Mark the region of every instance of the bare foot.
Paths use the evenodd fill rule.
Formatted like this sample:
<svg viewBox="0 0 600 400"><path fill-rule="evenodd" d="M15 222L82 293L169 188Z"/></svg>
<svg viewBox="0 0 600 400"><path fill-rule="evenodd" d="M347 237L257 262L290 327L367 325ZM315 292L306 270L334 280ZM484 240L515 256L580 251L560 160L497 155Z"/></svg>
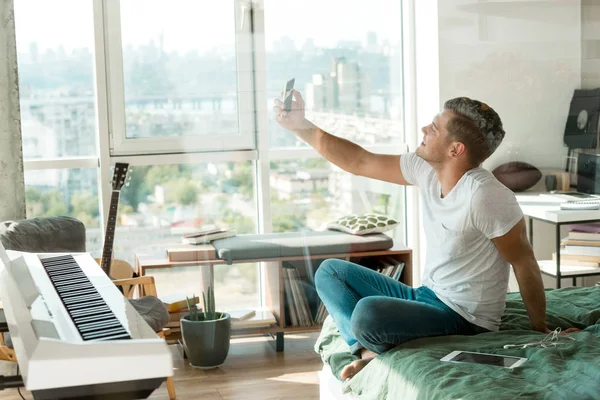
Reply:
<svg viewBox="0 0 600 400"><path fill-rule="evenodd" d="M365 367L372 359L364 359L356 360L344 367L340 373L340 377L345 381L350 379Z"/></svg>
<svg viewBox="0 0 600 400"><path fill-rule="evenodd" d="M340 377L345 381L349 380L359 372L371 361L379 354L373 352L366 349L362 349L361 356L361 360L356 360L344 367L340 373Z"/></svg>

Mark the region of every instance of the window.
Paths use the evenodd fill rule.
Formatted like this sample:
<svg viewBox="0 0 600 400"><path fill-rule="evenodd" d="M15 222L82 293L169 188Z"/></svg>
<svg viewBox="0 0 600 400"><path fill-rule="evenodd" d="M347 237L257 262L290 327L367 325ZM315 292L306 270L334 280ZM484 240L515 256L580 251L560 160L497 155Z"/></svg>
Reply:
<svg viewBox="0 0 600 400"><path fill-rule="evenodd" d="M257 233L254 179L254 162L242 162L163 165L132 167L129 173L131 178L129 184L121 190L114 246L115 257L134 264L134 254L157 254L163 257L168 245L180 243L183 233L216 226L233 229L239 234ZM215 294L220 304L234 307L258 302L258 269L255 264L245 265L237 264L232 266L215 266ZM167 295L180 293L201 294L201 273L198 267L169 268L165 271L153 270L161 295Z"/></svg>
<svg viewBox="0 0 600 400"><path fill-rule="evenodd" d="M26 201L26 212L28 218L67 215L78 219L83 222L86 227L86 249L96 249L102 241L98 234L100 230L97 173L97 169L50 169L29 171L25 171Z"/></svg>
<svg viewBox="0 0 600 400"><path fill-rule="evenodd" d="M242 26L249 32L250 24L237 23L236 14L240 1L225 1L210 3L194 0L178 0L170 2L167 8L163 0L122 0L118 9L116 1L109 5L109 17L121 17L110 19L109 30L121 33L109 41L112 72L110 97L113 105L112 111L115 116L113 127L113 154L137 154L147 152L164 152L201 150L246 149L254 148L253 96L250 90L252 79L250 57L239 56L236 51L244 53L245 44Z"/></svg>
<svg viewBox="0 0 600 400"><path fill-rule="evenodd" d="M165 256L166 245L180 242L183 232L216 226L234 228L238 234L323 229L328 222L348 213L375 211L403 220L404 188L355 177L336 168L274 122L271 104L288 78L295 77L295 88L303 94L309 118L327 131L359 143L371 151L404 152L401 44L401 0L375 0L368 5L337 0L304 2L229 0L210 3L196 0L53 1L15 0L27 197L27 216L72 215L86 224L88 252L100 257L106 228L100 216L108 215L111 167L116 162L130 163L130 184L121 189L113 255L134 265L134 254ZM259 302L259 265L215 266L216 300L225 307L245 306ZM199 267L153 271L160 295L201 293ZM395 239L403 241L403 232L397 229ZM341 9L344 13L345 24L338 24Z"/></svg>
<svg viewBox="0 0 600 400"><path fill-rule="evenodd" d="M353 176L333 166L322 158L308 159L272 161L270 178L271 194L271 209L274 232L298 231L303 229L316 230L324 230L328 223L348 214L356 213L375 212L401 220L404 206L404 187ZM393 238L399 241L404 240L404 234L399 228Z"/></svg>
<svg viewBox="0 0 600 400"><path fill-rule="evenodd" d="M404 139L402 124L402 27L401 2L396 0L380 0L351 4L343 0L290 2L274 0L266 0L265 5L265 31L267 75L267 90L270 106L274 98L279 97L287 79L295 78L295 87L302 95L305 101L308 117L321 128L363 145L402 143ZM307 146L294 135L278 126L271 112L269 119L270 147L302 147Z"/></svg>
<svg viewBox="0 0 600 400"><path fill-rule="evenodd" d="M78 156L93 156L97 154L96 135L96 113L94 87L94 58L93 54L94 40L92 2L73 0L58 0L50 2L39 0L35 1L15 1L15 10L20 96L21 127L22 131L24 159L49 159ZM56 29L62 26L70 29Z"/></svg>

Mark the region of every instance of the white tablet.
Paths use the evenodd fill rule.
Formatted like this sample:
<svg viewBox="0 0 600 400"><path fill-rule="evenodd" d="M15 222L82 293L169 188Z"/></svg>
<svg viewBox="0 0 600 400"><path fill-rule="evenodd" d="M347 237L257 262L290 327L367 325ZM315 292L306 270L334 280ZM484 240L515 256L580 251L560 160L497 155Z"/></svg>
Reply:
<svg viewBox="0 0 600 400"><path fill-rule="evenodd" d="M441 359L441 361L445 361L461 363L469 363L490 365L513 369L520 366L528 359L526 358L514 357L501 355L482 353L462 351L453 351Z"/></svg>

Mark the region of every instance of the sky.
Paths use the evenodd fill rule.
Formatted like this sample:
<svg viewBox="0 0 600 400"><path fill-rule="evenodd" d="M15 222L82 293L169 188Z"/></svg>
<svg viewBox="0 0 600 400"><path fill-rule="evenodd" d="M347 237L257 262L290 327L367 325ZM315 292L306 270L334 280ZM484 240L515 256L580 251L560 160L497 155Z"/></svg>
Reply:
<svg viewBox="0 0 600 400"><path fill-rule="evenodd" d="M264 0L265 14L265 39L268 50L272 49L273 42L284 36L291 37L299 48L309 38L313 38L318 47L333 47L339 40L365 41L368 31L376 32L379 41L399 42L401 32L401 0L303 0L299 1L285 0ZM196 50L202 53L215 47L234 46L234 0L121 0L121 13L123 45L129 44L136 46L147 44L152 37L156 41L162 32L165 49L183 51ZM63 44L67 51L80 47L93 48L93 29L92 0L15 0L15 17L18 46L21 52L28 48L30 42L37 41L40 51Z"/></svg>

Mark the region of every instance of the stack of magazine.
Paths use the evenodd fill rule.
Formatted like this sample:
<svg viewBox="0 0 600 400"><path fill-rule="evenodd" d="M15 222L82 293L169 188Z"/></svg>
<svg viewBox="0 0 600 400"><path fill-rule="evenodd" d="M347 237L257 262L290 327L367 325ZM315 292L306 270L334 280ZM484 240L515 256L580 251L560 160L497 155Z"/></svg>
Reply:
<svg viewBox="0 0 600 400"><path fill-rule="evenodd" d="M379 272L396 280L400 280L404 267L404 262L401 261L389 256L384 256L386 257L378 258L378 265L375 266L375 269Z"/></svg>
<svg viewBox="0 0 600 400"><path fill-rule="evenodd" d="M284 299L285 309L285 324L289 327L308 327L322 325L328 314L325 306L319 298L315 288L313 268L310 260L307 260L306 264L283 262ZM397 280L401 278L405 263L390 256L381 257L364 259L357 262L391 278Z"/></svg>
<svg viewBox="0 0 600 400"><path fill-rule="evenodd" d="M209 243L214 240L226 238L231 237L236 235L234 230L218 228L206 230L185 234L182 240L182 243L187 244L202 244Z"/></svg>
<svg viewBox="0 0 600 400"><path fill-rule="evenodd" d="M310 273L305 277L301 277L297 267L287 262L283 262L283 270L286 322L286 326L309 327L319 323L319 318L325 319L321 316L324 311L324 307L318 297L314 284L313 277Z"/></svg>

